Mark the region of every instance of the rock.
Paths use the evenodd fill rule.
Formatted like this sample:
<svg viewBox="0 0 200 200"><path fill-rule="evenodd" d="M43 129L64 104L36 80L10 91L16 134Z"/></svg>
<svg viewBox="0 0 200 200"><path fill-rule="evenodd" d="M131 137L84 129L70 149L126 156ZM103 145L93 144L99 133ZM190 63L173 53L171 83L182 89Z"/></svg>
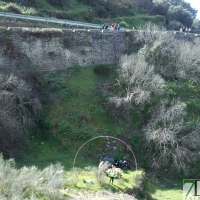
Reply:
<svg viewBox="0 0 200 200"><path fill-rule="evenodd" d="M93 184L95 183L91 180L87 180L83 179L83 182L87 184Z"/></svg>
<svg viewBox="0 0 200 200"><path fill-rule="evenodd" d="M93 168L90 166L86 167L84 169L85 171L89 171Z"/></svg>

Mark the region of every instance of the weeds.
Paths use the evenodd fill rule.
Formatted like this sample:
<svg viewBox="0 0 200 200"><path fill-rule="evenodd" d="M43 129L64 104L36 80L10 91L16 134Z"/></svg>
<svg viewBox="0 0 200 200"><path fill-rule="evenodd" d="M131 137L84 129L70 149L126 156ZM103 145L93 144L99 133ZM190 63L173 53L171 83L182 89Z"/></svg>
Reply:
<svg viewBox="0 0 200 200"><path fill-rule="evenodd" d="M63 187L64 183L63 174L63 168L59 164L55 165L51 165L42 170L37 170L39 169L33 166L31 167L24 167L20 169L16 169L14 160L10 160L4 161L1 155L0 157L1 180L0 193L0 198L3 199L8 199L6 198L13 199L15 198L20 199L26 199L24 198L34 199L52 197L56 198L60 195L58 190Z"/></svg>
<svg viewBox="0 0 200 200"><path fill-rule="evenodd" d="M110 75L111 71L110 67L106 65L97 65L99 66L95 66L94 71L94 73L100 76L107 77Z"/></svg>

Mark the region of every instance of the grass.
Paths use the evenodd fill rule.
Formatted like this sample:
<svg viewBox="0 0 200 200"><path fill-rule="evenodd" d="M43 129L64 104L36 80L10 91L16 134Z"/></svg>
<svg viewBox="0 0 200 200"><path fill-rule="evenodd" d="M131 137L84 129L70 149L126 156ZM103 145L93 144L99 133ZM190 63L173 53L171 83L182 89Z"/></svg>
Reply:
<svg viewBox="0 0 200 200"><path fill-rule="evenodd" d="M122 192L128 188L137 188L141 184L143 169L137 171L133 170L123 174L123 180L115 180L113 186L108 184L109 178L105 176L105 184L99 184L95 176L95 170L98 165L99 156L106 152L109 153L109 149L103 149L99 150L106 141L102 139L93 140L82 147L75 161L75 167L79 171L75 178L72 169L76 153L83 144L95 136L109 135L118 137L124 133L126 129L126 122L119 123L118 118L109 116L102 105L105 100L100 94L97 86L103 82L107 81L115 83L116 74L113 69L117 66L108 66L111 70L109 74L105 76L94 73L95 66L85 68L74 67L64 71L60 71L49 74L41 80L48 100L41 114L41 121L43 130L37 129L32 134L32 138L29 142L28 147L16 161L18 167L35 165L41 169L51 164L60 163L64 166L66 183L64 187L72 189L72 193L81 190L97 191L105 189L115 192ZM157 183L149 182L145 188L143 196L147 194L158 200L169 198L179 200L182 194L180 188L168 187L162 187ZM136 128L141 125L145 118L143 115L133 118L132 125ZM70 197L71 193L63 188L60 191ZM92 180L94 184L90 185L84 183L83 179L88 180ZM94 169L85 172L84 168L90 166ZM137 138L133 139L137 145ZM141 148L137 146L137 151ZM139 199L145 199L142 197ZM188 87L193 89L193 87Z"/></svg>
<svg viewBox="0 0 200 200"><path fill-rule="evenodd" d="M166 199L172 200L176 199L177 200L181 200L183 199L182 186L182 182L178 181L178 185L177 182L175 184L174 182L168 185L164 182L160 180L160 183L156 182L154 182L151 180L146 184L145 188L147 192L147 193L151 194L151 197L156 200L161 200Z"/></svg>
<svg viewBox="0 0 200 200"><path fill-rule="evenodd" d="M182 200L183 198L183 194L181 189L169 189L159 188L157 185L157 187L154 194L152 194L152 197L158 200L168 199L170 200L174 200L174 199L178 200Z"/></svg>
<svg viewBox="0 0 200 200"><path fill-rule="evenodd" d="M34 164L40 167L44 167L50 163L61 162L66 169L70 169L72 166L74 156L81 145L92 137L102 135L118 135L124 133L121 125L117 125L117 118L108 116L101 104L101 95L96 90L96 85L104 79L93 73L94 67L82 68L76 67L64 72L62 71L50 74L46 78L41 80L44 86L46 85L46 96L48 93L49 99L52 99L53 103L46 104L41 115L41 123L46 127L45 130L37 130L33 135L32 139L29 143L28 148L24 154L23 152L23 161L19 160L19 166L26 164ZM100 139L92 142L84 146L78 158L78 162L83 162L91 153L90 148L94 148L94 153L103 141L104 140ZM53 83L53 87L47 85L50 80ZM95 156L92 156L89 162L93 162ZM95 157L95 164L97 164L99 158ZM110 79L111 81L115 78L111 76Z"/></svg>
<svg viewBox="0 0 200 200"><path fill-rule="evenodd" d="M182 200L183 199L182 186L182 181L180 180L174 181L164 178L166 179L158 178L153 178L155 177L147 178L145 177L144 181L143 179L143 184L142 191L139 192L136 190L138 200L150 199L155 200L165 200L169 199L174 200L174 199L178 200Z"/></svg>
<svg viewBox="0 0 200 200"><path fill-rule="evenodd" d="M137 186L138 183L134 183L133 181L134 177L138 176L142 176L141 175L143 171L142 170L134 171L129 171L125 172L125 170L122 174L122 178L120 179L115 178L112 186L109 182L110 178L108 176L104 175L104 179L103 183L100 184L97 180L95 173L96 173L97 169L98 168L94 167L89 171L85 171L79 168L78 170L77 168L74 174L73 171L67 171L65 177L67 181L65 187L69 187L72 189L76 190L83 189L96 192L103 189L110 190L112 190L116 192L121 192L119 193L126 191L127 188L133 188L133 186ZM92 184L87 184L89 183L84 182L84 180L89 180L93 182ZM73 177L73 181L69 178Z"/></svg>
<svg viewBox="0 0 200 200"><path fill-rule="evenodd" d="M67 86L71 90L63 88L57 93L60 95L64 95L64 101L61 101L60 103L53 106L48 114L50 119L54 124L58 124L64 119L68 121L74 130L77 127L82 127L102 135L106 134L112 130L117 122L115 118L108 117L106 112L100 104L100 96L95 90L96 84L98 83L98 79L94 75L92 66L91 68L85 68L80 70L75 77L73 76L65 83L61 83L63 87ZM62 92L65 91L65 93Z"/></svg>

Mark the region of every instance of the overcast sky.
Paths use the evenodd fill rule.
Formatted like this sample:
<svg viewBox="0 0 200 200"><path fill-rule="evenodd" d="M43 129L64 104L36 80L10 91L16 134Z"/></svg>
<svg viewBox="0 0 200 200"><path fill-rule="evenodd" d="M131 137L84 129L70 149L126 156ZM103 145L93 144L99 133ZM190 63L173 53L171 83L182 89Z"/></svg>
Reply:
<svg viewBox="0 0 200 200"><path fill-rule="evenodd" d="M200 0L186 0L184 1L190 3L192 7L198 10L197 17L199 20L200 18Z"/></svg>

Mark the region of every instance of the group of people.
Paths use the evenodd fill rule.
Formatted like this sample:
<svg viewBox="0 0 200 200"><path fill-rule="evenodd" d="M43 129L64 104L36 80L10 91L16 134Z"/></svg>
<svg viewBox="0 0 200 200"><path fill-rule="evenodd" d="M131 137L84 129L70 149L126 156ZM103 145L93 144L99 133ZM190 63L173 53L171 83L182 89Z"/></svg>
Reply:
<svg viewBox="0 0 200 200"><path fill-rule="evenodd" d="M186 28L188 27L184 28L185 27L182 28L181 26L180 31L181 32L190 32L191 30L191 28Z"/></svg>
<svg viewBox="0 0 200 200"><path fill-rule="evenodd" d="M121 26L120 28L120 24L115 24L117 23L111 25L111 27L112 30L120 30ZM102 29L108 29L108 25L102 24Z"/></svg>
<svg viewBox="0 0 200 200"><path fill-rule="evenodd" d="M108 29L108 25L102 24L102 29Z"/></svg>
<svg viewBox="0 0 200 200"><path fill-rule="evenodd" d="M111 25L111 27L112 29L116 30L120 30L121 26L120 28L120 24L115 24L117 23Z"/></svg>
<svg viewBox="0 0 200 200"><path fill-rule="evenodd" d="M99 169L104 171L108 176L109 178L110 176L110 181L108 182L113 184L114 178L121 178L122 174L122 169L120 168L115 167L112 163L112 165L107 165L109 164L104 161L102 161L99 163L99 167L98 167Z"/></svg>

